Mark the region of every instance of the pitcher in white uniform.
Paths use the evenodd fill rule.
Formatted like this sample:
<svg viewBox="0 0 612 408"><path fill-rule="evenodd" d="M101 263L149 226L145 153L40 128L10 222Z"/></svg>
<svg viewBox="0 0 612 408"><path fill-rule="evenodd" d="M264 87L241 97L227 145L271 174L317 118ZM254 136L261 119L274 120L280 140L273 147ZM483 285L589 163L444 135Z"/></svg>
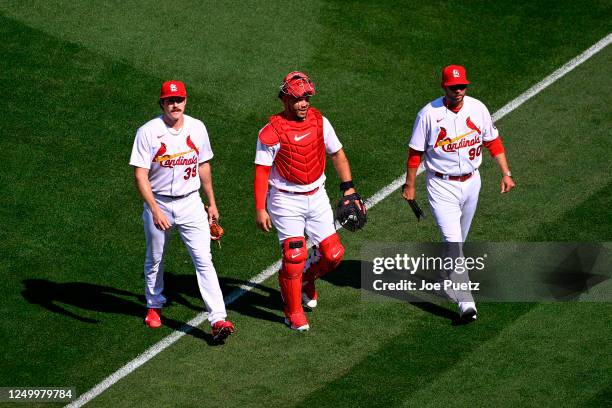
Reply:
<svg viewBox="0 0 612 408"><path fill-rule="evenodd" d="M228 320L222 294L212 259L210 247L210 224L219 217L213 190L210 164L213 154L205 125L201 121L184 114L187 98L185 86L181 81L167 81L162 85L159 102L163 114L146 123L137 131L130 160L134 170L136 184L144 202L143 218L146 241L146 253L144 269L145 283L145 293L148 310L144 323L151 328L161 327L161 310L166 300L163 294L164 284L164 252L172 230L176 228L188 250L196 270L197 282L207 310L214 340L221 341L234 332L234 326ZM206 195L209 205L207 213L199 193L200 186Z"/></svg>
<svg viewBox="0 0 612 408"><path fill-rule="evenodd" d="M406 181L402 194L405 200L415 199L415 186L417 169L424 153L428 198L432 212L446 245L446 254L454 257L461 256L461 244L466 240L477 205L481 182L478 169L482 162L482 149L484 145L497 163L502 174L500 187L502 194L510 191L515 185L510 172L501 138L486 106L478 100L465 95L469 83L464 66L451 65L444 68L442 72L442 86L445 95L427 104L417 115L409 144ZM447 291L448 297L457 302L461 319L467 322L477 319L477 312L475 303L470 291ZM449 278L458 282L467 282L469 278L467 272L460 274L451 271Z"/></svg>

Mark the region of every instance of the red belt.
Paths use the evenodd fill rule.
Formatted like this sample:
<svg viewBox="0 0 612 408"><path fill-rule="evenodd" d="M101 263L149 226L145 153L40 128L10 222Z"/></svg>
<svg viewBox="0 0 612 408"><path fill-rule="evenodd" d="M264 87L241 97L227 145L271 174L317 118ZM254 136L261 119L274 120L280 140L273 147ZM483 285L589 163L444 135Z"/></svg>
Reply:
<svg viewBox="0 0 612 408"><path fill-rule="evenodd" d="M299 195L307 195L307 196L315 194L319 189L319 187L318 187L313 190L304 192L290 191L279 189L278 190L282 192L287 193Z"/></svg>
<svg viewBox="0 0 612 408"><path fill-rule="evenodd" d="M447 180L458 181L462 182L467 180L472 177L473 173L473 172L468 174L462 175L457 176L447 175L437 172L433 173L438 177Z"/></svg>

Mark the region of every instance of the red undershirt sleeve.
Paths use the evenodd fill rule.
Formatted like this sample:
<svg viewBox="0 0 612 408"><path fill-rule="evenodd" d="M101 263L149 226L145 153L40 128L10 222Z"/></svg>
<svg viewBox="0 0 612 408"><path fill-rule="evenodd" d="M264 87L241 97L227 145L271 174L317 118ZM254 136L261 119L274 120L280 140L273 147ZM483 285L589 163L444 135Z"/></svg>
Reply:
<svg viewBox="0 0 612 408"><path fill-rule="evenodd" d="M420 165L423 152L411 148L409 149L408 162L408 168L416 168Z"/></svg>
<svg viewBox="0 0 612 408"><path fill-rule="evenodd" d="M485 141L484 144L485 146L489 151L492 157L494 157L500 154L505 152L505 151L501 138L501 136L498 136L497 138L491 141Z"/></svg>
<svg viewBox="0 0 612 408"><path fill-rule="evenodd" d="M256 164L255 168L254 187L255 205L257 210L265 209L266 205L266 198L268 190L268 183L269 177L271 170L271 166L258 165Z"/></svg>

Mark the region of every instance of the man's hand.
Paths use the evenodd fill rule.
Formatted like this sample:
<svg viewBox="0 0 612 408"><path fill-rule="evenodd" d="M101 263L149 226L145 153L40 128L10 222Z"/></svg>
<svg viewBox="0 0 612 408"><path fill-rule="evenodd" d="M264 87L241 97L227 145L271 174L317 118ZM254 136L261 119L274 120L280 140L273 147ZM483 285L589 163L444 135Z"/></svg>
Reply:
<svg viewBox="0 0 612 408"><path fill-rule="evenodd" d="M407 201L411 200L415 200L416 194L416 190L414 186L409 186L408 184L404 184L402 188L402 197Z"/></svg>
<svg viewBox="0 0 612 408"><path fill-rule="evenodd" d="M425 214L418 204L415 199L416 195L416 191L414 185L404 184L402 187L402 197L407 201L416 217L418 222L419 221L426 218Z"/></svg>
<svg viewBox="0 0 612 408"><path fill-rule="evenodd" d="M515 184L513 180L510 176L505 175L502 177L501 186L501 194L506 193L510 191L511 189L515 187Z"/></svg>
<svg viewBox="0 0 612 408"><path fill-rule="evenodd" d="M256 223L258 227L262 230L266 232L270 231L272 227L272 223L270 217L268 213L265 209L260 209L256 210Z"/></svg>
<svg viewBox="0 0 612 408"><path fill-rule="evenodd" d="M162 231L165 231L171 228L171 226L167 218L163 212L162 213L161 209L157 208L158 209L152 210L152 215L154 224L156 228Z"/></svg>
<svg viewBox="0 0 612 408"><path fill-rule="evenodd" d="M209 224L211 225L215 222L219 220L219 213L217 208L216 205L210 205L206 207L206 212L207 210Z"/></svg>

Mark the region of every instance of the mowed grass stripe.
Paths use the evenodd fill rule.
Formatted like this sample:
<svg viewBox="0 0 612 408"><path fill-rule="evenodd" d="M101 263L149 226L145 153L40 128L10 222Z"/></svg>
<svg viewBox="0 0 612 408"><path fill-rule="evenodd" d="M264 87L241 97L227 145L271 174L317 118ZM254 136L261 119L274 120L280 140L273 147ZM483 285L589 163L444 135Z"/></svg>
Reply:
<svg viewBox="0 0 612 408"><path fill-rule="evenodd" d="M463 354L458 362L438 376L427 386L410 393L401 405L415 407L435 407L452 404L456 406L485 407L495 406L502 407L533 406L543 407L580 406L606 389L611 384L609 351L610 342L609 331L604 329L609 323L612 307L609 303L554 304L548 303L538 305L515 320L496 336L467 353Z"/></svg>
<svg viewBox="0 0 612 408"><path fill-rule="evenodd" d="M8 0L0 3L0 11L5 15L25 25L114 61L120 61L151 77L163 79L175 78L185 80L188 91L193 89L213 99L205 106L191 106L205 117L211 114L225 114L225 120L255 115L260 119L260 106L277 107L273 97L284 74L308 63L317 46L319 1L311 1L308 13L303 13L299 20L301 25L309 27L309 35L295 35L295 15L293 9L278 1L240 3L212 1L207 2L191 1L183 2L180 7L161 1L74 3L64 0L51 0L44 2L24 2ZM239 134L239 129L232 129L235 133L224 138L228 143ZM181 29L179 33L169 28L180 22ZM230 132L223 121L218 129ZM154 104L156 95L147 95Z"/></svg>
<svg viewBox="0 0 612 408"><path fill-rule="evenodd" d="M345 306L327 304L325 310L317 311L314 317L313 326L319 318L327 325L342 324L343 313L351 313L362 318L364 314L370 313L374 316L385 316L371 319L368 323L358 325L358 331L352 336L358 336L362 345L360 351L350 350L354 359L370 354L365 360L373 362L365 369L349 369L352 360L335 361L342 366L348 364L350 384L328 391L324 387L323 398L307 399L304 404L331 402L335 404L344 404L366 396L370 386L367 379L377 370L383 372L380 377L385 377L387 388L392 389L405 385L407 370L418 369L427 370L427 374L420 377L415 383L422 385L436 378L436 373L445 371L464 355L470 355L471 346L475 347L497 337L501 331L521 315L531 310L533 305L514 305L503 307L487 305L480 310L487 317L478 322L482 330L475 329L469 332L449 332L447 325L435 325L426 329L420 327L414 332L414 326L402 326L406 332L389 336L389 332L374 332L378 341L373 343L361 331L365 328L370 329L376 326L376 318L388 322L391 309L387 307L377 310L371 305L359 304L359 300L351 296L347 299L343 290L336 288L346 286L357 288L359 283L352 280L347 282L346 274L358 274L358 265L354 262L351 266L345 266L336 273L343 278L330 277L336 287L328 296L332 297L337 296L342 300L337 302ZM292 402L286 394L289 389L293 390L291 398L298 398L307 389L307 385L301 385L302 377L296 376L300 379L296 384L295 377L288 379L280 373L290 371L292 368L275 366L271 362L279 359L275 349L263 351L257 348L261 361L270 362L270 370L275 370L274 374L262 374L257 367L248 369L243 365L254 364L252 359L238 363L242 381L238 384L231 384L235 378L213 379L211 373L201 373L209 380L214 380L219 388L226 390L231 394L230 390L240 391L240 400L234 403L249 403L256 405L263 402L260 398L266 398L266 402L274 401L272 405L280 405ZM244 314L268 321L260 334L265 337L273 335L269 330L273 330L274 324L280 324L282 319L278 314L279 305L275 308L265 304L277 293L276 289L266 288L263 292L247 296L232 308ZM317 379L311 381L311 386L316 387L327 379L328 374L324 359L315 357L312 352L302 350L302 354L309 356L310 361L306 361L298 356L296 362L291 352L296 347L284 344L286 348L281 354L293 359L286 364L302 365L302 370ZM178 376L193 356L188 350L195 345L192 339L188 339L186 344L179 344L169 357L160 356L156 361L152 363L153 367L144 369L153 371L160 369L175 359L177 354L185 353L186 357L180 361L172 368ZM118 398L125 398L122 392L134 387L129 379L127 382L118 384L109 397L100 401L101 406L118 402ZM400 319L413 319L422 324L429 324L428 314L418 311L415 318L403 310ZM262 384L275 379L285 384L279 391L267 387L262 394ZM423 345L408 347L405 342L415 338L426 339L427 348ZM404 394L400 393L389 393L388 401L378 392L377 397L390 403L397 402L397 398ZM335 330L351 337L351 332L345 327L334 326ZM374 393L382 385L372 382L370 392ZM416 362L408 358L425 353L424 358ZM348 242L351 248L355 248L355 242L363 240L351 238ZM164 385L171 388L177 386L173 380L168 380ZM390 381L386 375L388 370L397 375ZM187 401L194 402L199 398L196 394L190 397L186 397ZM258 324L250 325L243 321L247 330L253 330ZM207 358L207 351L198 351L199 358ZM316 351L325 356L325 349L314 347ZM244 388L247 383L255 387L249 392ZM466 336L474 336L468 346ZM320 344L320 338L310 338L315 343ZM348 257L359 257L353 250ZM384 338L388 339L388 344L379 344ZM435 335L440 330L445 333L439 337ZM369 232L365 231L359 237L367 236ZM454 348L448 346L449 342L454 342ZM382 215L389 215L388 211L383 211ZM443 310L438 309L437 313L444 314ZM398 324L395 331L402 330ZM438 341L432 342L433 337L437 337ZM397 307L393 316L397 318ZM308 348L305 344L299 344L303 348ZM412 368L402 367L404 363ZM381 215L380 208L375 213ZM329 400L331 393L335 399ZM324 369L316 365L323 364ZM134 401L140 396L134 395ZM370 348L375 346L375 352ZM407 210L403 215L408 216ZM591 92L588 88L584 92ZM581 94L575 96L580 99ZM317 331L322 329L317 326ZM403 363L393 364L398 361ZM397 217L389 217L393 220Z"/></svg>

